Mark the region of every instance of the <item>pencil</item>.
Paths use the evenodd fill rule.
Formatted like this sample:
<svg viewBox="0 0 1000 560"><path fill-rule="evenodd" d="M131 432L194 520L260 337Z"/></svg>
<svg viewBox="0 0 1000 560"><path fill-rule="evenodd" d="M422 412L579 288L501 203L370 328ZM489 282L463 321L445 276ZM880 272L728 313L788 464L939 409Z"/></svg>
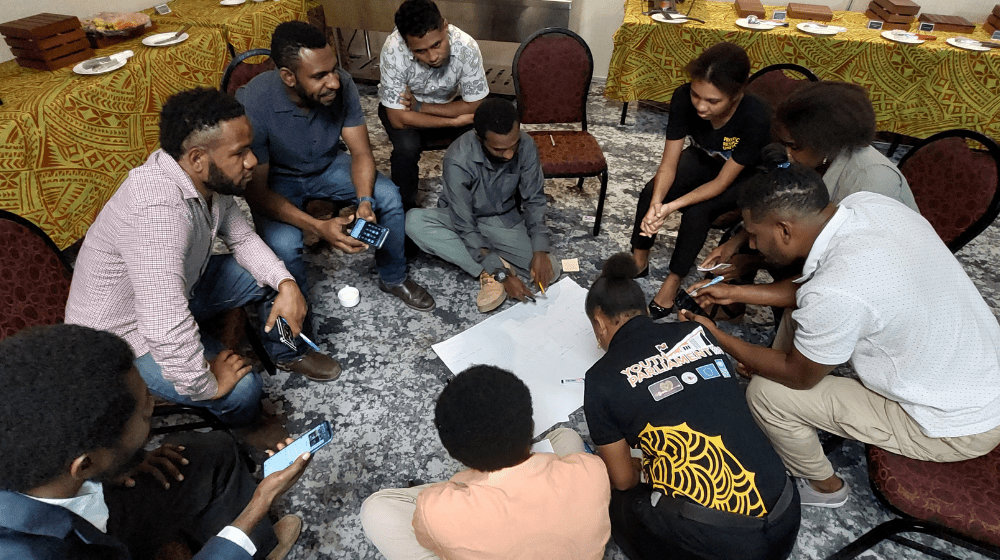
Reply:
<svg viewBox="0 0 1000 560"><path fill-rule="evenodd" d="M541 283L542 282L538 282L539 287L543 295L545 295L545 290Z"/></svg>
<svg viewBox="0 0 1000 560"><path fill-rule="evenodd" d="M553 147L557 146L556 145L555 141L552 135L550 133L550 140Z"/></svg>

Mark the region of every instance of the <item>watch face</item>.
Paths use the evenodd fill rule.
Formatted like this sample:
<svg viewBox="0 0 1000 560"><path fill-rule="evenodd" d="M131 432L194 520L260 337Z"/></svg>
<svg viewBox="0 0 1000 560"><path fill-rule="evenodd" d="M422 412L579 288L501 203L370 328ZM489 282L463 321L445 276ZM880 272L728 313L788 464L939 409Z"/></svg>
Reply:
<svg viewBox="0 0 1000 560"><path fill-rule="evenodd" d="M502 270L498 271L494 274L495 281L502 282L507 278L507 274Z"/></svg>

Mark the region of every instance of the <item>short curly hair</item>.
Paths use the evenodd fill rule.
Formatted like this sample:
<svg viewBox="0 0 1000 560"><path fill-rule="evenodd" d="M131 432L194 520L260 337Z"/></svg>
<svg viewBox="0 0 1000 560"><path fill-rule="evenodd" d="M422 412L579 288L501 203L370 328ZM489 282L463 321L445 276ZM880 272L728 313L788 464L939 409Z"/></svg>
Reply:
<svg viewBox="0 0 1000 560"><path fill-rule="evenodd" d="M191 141L201 141L220 133L220 123L245 116L245 109L232 95L209 88L197 88L178 93L170 97L164 104L161 111L159 140L163 150L178 162L191 147Z"/></svg>
<svg viewBox="0 0 1000 560"><path fill-rule="evenodd" d="M860 86L843 82L824 82L809 82L797 90L778 106L775 115L776 123L788 133L799 149L809 149L819 156L832 159L844 150L854 150L868 145L874 140L876 132L876 114L865 89Z"/></svg>
<svg viewBox="0 0 1000 560"><path fill-rule="evenodd" d="M324 48L329 44L325 35L320 29L308 23L301 21L288 21L278 25L273 32L270 49L272 58L277 68L287 68L293 72L297 71L300 58L300 50L305 49L312 50Z"/></svg>
<svg viewBox="0 0 1000 560"><path fill-rule="evenodd" d="M114 334L77 325L60 324L26 329L0 342L0 385L3 389L0 410L0 490L24 492L48 482L60 475L71 461L83 453L119 445L127 422L135 412L137 403L127 384L127 374L133 367L134 356L128 344Z"/></svg>
<svg viewBox="0 0 1000 560"><path fill-rule="evenodd" d="M435 423L442 443L451 456L468 467L481 471L490 472L517 465L527 458L533 437L532 403L529 389L519 378L509 371L490 365L474 365L455 376L446 386L437 400L435 411Z"/></svg>
<svg viewBox="0 0 1000 560"><path fill-rule="evenodd" d="M518 111L509 100L497 98L485 98L475 110L473 125L477 135L480 139L485 139L487 131L501 135L505 135L511 132L515 123L519 121Z"/></svg>
<svg viewBox="0 0 1000 560"><path fill-rule="evenodd" d="M406 0L399 7L394 17L394 24L405 42L407 37L423 37L427 32L439 29L443 26L444 20L436 4L431 0Z"/></svg>

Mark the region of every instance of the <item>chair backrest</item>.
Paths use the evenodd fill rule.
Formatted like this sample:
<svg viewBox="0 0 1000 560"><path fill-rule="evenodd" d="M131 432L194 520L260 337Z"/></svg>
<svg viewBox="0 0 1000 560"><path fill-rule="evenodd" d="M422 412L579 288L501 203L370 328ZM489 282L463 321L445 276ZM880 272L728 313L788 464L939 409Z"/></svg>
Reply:
<svg viewBox="0 0 1000 560"><path fill-rule="evenodd" d="M774 110L797 89L806 83L819 81L818 77L807 68L796 64L784 63L768 66L752 74L748 80L747 91L764 100Z"/></svg>
<svg viewBox="0 0 1000 560"><path fill-rule="evenodd" d="M906 178L921 213L930 223L952 252L956 252L987 228L1000 213L1000 147L989 138L977 132L965 130L950 130L933 135L910 149L900 161L898 167Z"/></svg>
<svg viewBox="0 0 1000 560"><path fill-rule="evenodd" d="M69 291L71 273L61 258L59 250L46 234L33 223L9 212L0 211L0 262L4 263L0 269L0 339L10 336L27 327L61 323L64 319L64 313Z"/></svg>
<svg viewBox="0 0 1000 560"><path fill-rule="evenodd" d="M219 90L232 94L259 74L277 67L270 57L270 50L261 48L246 51L235 56L224 71ZM267 56L268 58L262 62L254 64L244 62L249 58L258 56Z"/></svg>
<svg viewBox="0 0 1000 560"><path fill-rule="evenodd" d="M559 28L546 28L535 33L519 46L513 61L513 75L517 104L523 124L550 123L582 123L583 130L587 130L586 103L593 72L593 56L585 41L577 34L567 29Z"/></svg>

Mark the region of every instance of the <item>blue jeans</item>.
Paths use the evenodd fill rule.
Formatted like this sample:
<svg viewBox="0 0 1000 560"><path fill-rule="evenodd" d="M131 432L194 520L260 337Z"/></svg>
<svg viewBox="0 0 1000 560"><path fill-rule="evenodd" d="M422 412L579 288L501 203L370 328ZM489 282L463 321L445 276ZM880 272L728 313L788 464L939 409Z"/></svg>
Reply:
<svg viewBox="0 0 1000 560"><path fill-rule="evenodd" d="M405 225L404 213L398 187L389 179L378 172L374 185L375 213L380 224L389 228L390 232L382 248L375 251L375 258L381 280L388 286L398 286L406 280L406 262L404 253ZM307 200L320 199L358 203L355 187L351 178L351 155L342 151L324 172L317 176L300 178L271 174L270 187L272 191L283 196L299 209L303 209ZM254 212L254 220L259 234L285 264L304 294L308 294L308 287L305 264L302 257L303 245L302 230L292 225L267 218Z"/></svg>
<svg viewBox="0 0 1000 560"><path fill-rule="evenodd" d="M213 255L195 287L188 305L196 322L201 322L223 312L257 301L262 325L267 317L276 292L268 286L259 286L251 274L238 264L233 255ZM249 423L259 413L262 382L260 373L255 371L245 376L231 392L219 399L195 401L186 396L178 394L171 382L163 378L161 367L155 360L147 353L135 359L135 366L155 396L178 403L207 409L225 423L236 425ZM299 353L293 351L279 341L276 328L270 333L264 333L261 329L261 339L267 352L275 362L285 362L296 358ZM222 344L202 333L202 342L205 348L206 359L211 359L223 349Z"/></svg>

